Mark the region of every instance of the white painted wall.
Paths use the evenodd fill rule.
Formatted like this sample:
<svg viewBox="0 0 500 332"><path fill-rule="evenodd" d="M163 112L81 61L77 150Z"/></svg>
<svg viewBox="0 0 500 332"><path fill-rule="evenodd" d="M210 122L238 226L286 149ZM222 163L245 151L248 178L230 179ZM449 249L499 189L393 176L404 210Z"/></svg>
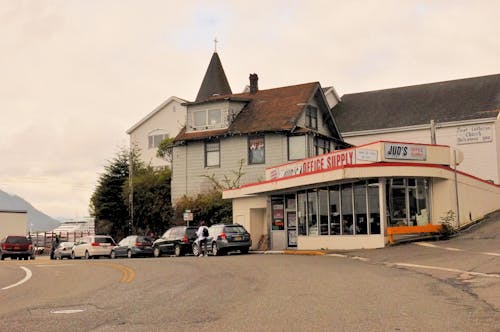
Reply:
<svg viewBox="0 0 500 332"><path fill-rule="evenodd" d="M165 130L170 137L175 137L183 127L185 125L186 117L186 107L182 106L180 102L172 98L169 103L165 105L131 132L129 133L131 146L134 144L138 146L141 154L141 158L145 163L155 167L168 165L167 161L157 157L156 158L157 148L148 148L148 138L151 133L160 130Z"/></svg>
<svg viewBox="0 0 500 332"><path fill-rule="evenodd" d="M28 231L28 216L26 211L0 211L0 239L8 235L26 235Z"/></svg>
<svg viewBox="0 0 500 332"><path fill-rule="evenodd" d="M458 127L472 126L474 124L446 127L439 127L436 131L436 143L439 144L454 147L462 151L464 155L464 160L456 169L486 180L491 180L495 183L500 184L500 119L494 122L480 124L483 126L490 125L493 129L494 138L492 142L485 143L465 144L458 145L456 132ZM360 145L382 140L421 143L431 144L431 140L430 129L420 129L418 130L411 130L383 133L364 134L346 133L342 134L346 142L356 145Z"/></svg>

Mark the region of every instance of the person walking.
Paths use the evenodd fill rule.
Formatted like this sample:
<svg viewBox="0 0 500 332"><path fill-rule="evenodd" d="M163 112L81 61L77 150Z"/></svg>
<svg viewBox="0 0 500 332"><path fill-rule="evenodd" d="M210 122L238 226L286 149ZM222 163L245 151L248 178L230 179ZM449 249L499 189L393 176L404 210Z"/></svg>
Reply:
<svg viewBox="0 0 500 332"><path fill-rule="evenodd" d="M205 222L201 220L200 226L197 231L196 233L198 238L199 250L199 257L208 256L207 251L207 239L209 235L208 228L205 224Z"/></svg>

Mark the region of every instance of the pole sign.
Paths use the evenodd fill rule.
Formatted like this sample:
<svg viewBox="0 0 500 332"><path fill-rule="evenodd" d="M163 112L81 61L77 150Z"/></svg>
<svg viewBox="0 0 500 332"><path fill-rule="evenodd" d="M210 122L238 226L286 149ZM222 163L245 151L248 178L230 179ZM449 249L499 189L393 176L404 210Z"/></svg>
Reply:
<svg viewBox="0 0 500 332"><path fill-rule="evenodd" d="M189 210L185 210L184 214L183 212L183 217L184 221L193 221L193 213Z"/></svg>

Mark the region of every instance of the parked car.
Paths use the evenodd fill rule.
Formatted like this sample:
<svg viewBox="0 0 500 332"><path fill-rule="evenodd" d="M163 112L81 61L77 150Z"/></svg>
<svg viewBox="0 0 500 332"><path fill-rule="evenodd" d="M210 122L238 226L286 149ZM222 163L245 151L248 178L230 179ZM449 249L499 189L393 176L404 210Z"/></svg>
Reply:
<svg viewBox="0 0 500 332"><path fill-rule="evenodd" d="M153 242L153 253L154 257L158 257L164 254L173 254L176 256L182 256L188 254L192 254L192 245L196 238L196 232L199 227L191 226L177 226L171 228L164 233L161 237Z"/></svg>
<svg viewBox="0 0 500 332"><path fill-rule="evenodd" d="M111 250L111 258L122 257L126 257L131 258L135 256L153 256L153 249L152 247L153 241L150 237L146 236L136 235L130 235L120 241L116 247Z"/></svg>
<svg viewBox="0 0 500 332"><path fill-rule="evenodd" d="M86 236L81 238L76 241L72 249L71 254L71 259L80 258L84 258L86 259L104 257L111 257L111 250L117 245L111 236L99 235L92 235L90 236Z"/></svg>
<svg viewBox="0 0 500 332"><path fill-rule="evenodd" d="M74 247L75 242L62 242L55 248L54 253L54 259L60 259L60 260L64 258L70 259L71 257L72 251L73 245Z"/></svg>
<svg viewBox="0 0 500 332"><path fill-rule="evenodd" d="M209 227L209 238L207 242L207 248L208 252L216 256L226 254L232 251L239 251L243 254L247 254L252 243L250 235L242 225L236 224L216 224ZM199 246L196 241L193 246L193 255L199 255Z"/></svg>
<svg viewBox="0 0 500 332"><path fill-rule="evenodd" d="M9 235L0 240L0 260L3 260L8 257L12 259L18 258L25 259L35 259L34 250L33 245L31 240L25 236L19 235Z"/></svg>

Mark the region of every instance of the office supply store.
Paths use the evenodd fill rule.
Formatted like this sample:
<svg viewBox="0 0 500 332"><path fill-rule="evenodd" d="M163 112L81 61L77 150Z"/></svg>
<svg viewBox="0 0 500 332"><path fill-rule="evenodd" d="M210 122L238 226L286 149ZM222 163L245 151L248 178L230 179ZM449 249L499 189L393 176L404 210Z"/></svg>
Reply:
<svg viewBox="0 0 500 332"><path fill-rule="evenodd" d="M446 146L391 142L377 142L353 148L334 152L266 169L266 180L246 185L239 188L225 191L223 198L232 199L233 209L233 221L244 225L252 235L254 245L253 249L257 249L261 242L266 242L271 250L295 249L305 250L324 249L342 249L381 248L399 237L437 231L445 220L456 227L462 227L500 208L500 186L488 182L456 170L462 158L461 153Z"/></svg>

